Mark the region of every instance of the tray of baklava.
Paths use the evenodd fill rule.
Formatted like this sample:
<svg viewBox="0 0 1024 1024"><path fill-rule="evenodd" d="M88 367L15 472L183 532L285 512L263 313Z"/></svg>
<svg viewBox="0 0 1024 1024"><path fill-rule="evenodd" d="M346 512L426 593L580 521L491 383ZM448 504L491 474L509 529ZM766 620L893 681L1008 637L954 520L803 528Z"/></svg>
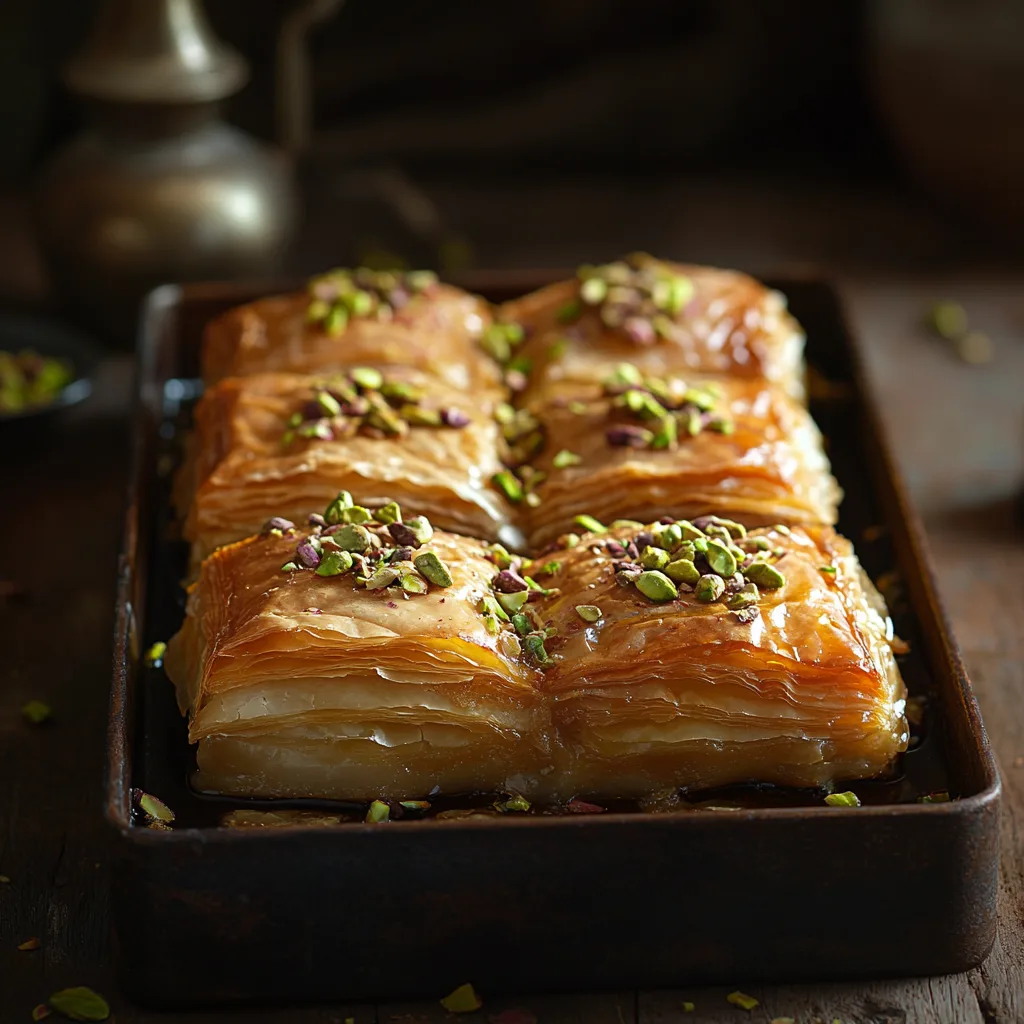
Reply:
<svg viewBox="0 0 1024 1024"><path fill-rule="evenodd" d="M999 782L969 683L936 595L922 532L904 496L835 288L819 277L772 279L637 254L565 274L492 273L447 283L426 271L337 268L291 288L168 285L149 296L140 331L135 463L119 577L107 815L116 830L115 917L124 982L139 1000L167 1005L231 1000L364 998L443 994L463 982L491 992L919 974L963 970L982 960L994 940Z"/></svg>

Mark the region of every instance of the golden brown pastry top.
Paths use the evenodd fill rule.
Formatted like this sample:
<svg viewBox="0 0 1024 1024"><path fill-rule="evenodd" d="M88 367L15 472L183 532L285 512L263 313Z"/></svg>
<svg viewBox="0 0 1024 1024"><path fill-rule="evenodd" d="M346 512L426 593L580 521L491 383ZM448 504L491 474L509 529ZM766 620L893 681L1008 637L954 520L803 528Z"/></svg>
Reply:
<svg viewBox="0 0 1024 1024"><path fill-rule="evenodd" d="M803 336L798 324L786 311L785 298L748 276L737 272L661 261L639 253L623 261L599 267L582 268L577 280L558 282L500 307L497 320L523 326L526 337L518 345L514 334L512 355L526 361L530 369L526 398L536 398L549 384L562 380L594 381L594 365L597 360L633 362L645 373L657 375L701 372L765 378L776 383L796 397L803 398Z"/></svg>
<svg viewBox="0 0 1024 1024"><path fill-rule="evenodd" d="M428 372L463 390L496 387L501 377L492 360L480 348L479 338L491 319L488 305L481 299L451 286L437 283L428 276L386 274L361 270L338 271L313 279L307 291L270 297L232 309L209 323L204 334L201 363L202 377L208 386L225 377L275 370L306 373L364 364L407 366ZM344 273L351 287L339 294L337 281ZM362 305L354 296L370 296ZM417 291L409 281L422 285Z"/></svg>
<svg viewBox="0 0 1024 1024"><path fill-rule="evenodd" d="M439 678L456 699L472 701L474 686L486 686L488 700L531 701L536 673L522 658L520 644L509 626L480 610L497 570L481 541L430 530L417 516L387 527L378 520L390 518L386 510L372 520L345 495L327 509L328 526L270 522L264 534L224 547L204 561L198 582L192 587L185 627L171 642L166 664L183 706L196 720L207 703L230 690L272 682L338 676L375 676L398 682ZM335 522L343 514L356 522Z"/></svg>
<svg viewBox="0 0 1024 1024"><path fill-rule="evenodd" d="M537 625L555 630L546 647L553 660L545 676L545 689L555 694L637 679L638 663L644 679L678 679L681 670L692 675L708 671L741 673L752 686L772 689L812 679L815 685L857 687L874 698L889 690L900 700L903 695L883 620L848 542L830 529L766 528L746 533L730 522L711 518L682 526L683 537L698 537L691 527L702 528L710 554L695 553L670 525L627 525L580 537L576 546L550 551L532 563L531 572L555 593L538 599L531 612ZM894 723L903 711L889 707Z"/></svg>

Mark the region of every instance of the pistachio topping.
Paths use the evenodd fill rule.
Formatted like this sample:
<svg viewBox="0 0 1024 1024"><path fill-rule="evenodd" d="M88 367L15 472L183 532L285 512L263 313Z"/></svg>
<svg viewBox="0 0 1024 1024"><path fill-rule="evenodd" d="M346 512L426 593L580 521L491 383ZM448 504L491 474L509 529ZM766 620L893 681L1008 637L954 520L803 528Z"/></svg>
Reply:
<svg viewBox="0 0 1024 1024"><path fill-rule="evenodd" d="M613 400L607 414L612 421L605 431L607 443L612 446L660 450L676 448L680 437L694 437L706 429L731 433L731 420L714 410L721 394L709 384L698 387L688 385L681 378L644 377L634 364L622 363L603 382L604 396Z"/></svg>
<svg viewBox="0 0 1024 1024"><path fill-rule="evenodd" d="M404 522L399 504L391 501L375 512L352 503L351 495L342 491L322 515L309 516L310 533L297 542L295 558L282 566L282 572L295 573L311 569L317 576L328 578L350 574L357 585L369 591L381 591L394 596L409 597L429 593L430 584L441 587L451 586L453 581L445 563L433 552L414 553L433 536L433 528L425 516L415 516Z"/></svg>
<svg viewBox="0 0 1024 1024"><path fill-rule="evenodd" d="M588 532L601 534L607 532L607 528L598 520L594 517L587 514L579 514L574 517L574 523L582 529Z"/></svg>
<svg viewBox="0 0 1024 1024"><path fill-rule="evenodd" d="M562 469L578 465L582 462L582 458L577 454L566 449L562 449L554 456L552 464L557 469Z"/></svg>
<svg viewBox="0 0 1024 1024"><path fill-rule="evenodd" d="M825 803L830 806L837 807L859 807L861 804L859 797L851 791L836 793L832 793L825 796Z"/></svg>
<svg viewBox="0 0 1024 1024"><path fill-rule="evenodd" d="M606 328L621 331L637 345L652 345L661 337L670 337L674 331L673 318L681 314L694 294L694 286L690 278L675 272L646 254L630 254L625 260L598 266L579 267L579 300L562 307L555 315L560 322L568 322L577 318L585 307L594 308Z"/></svg>
<svg viewBox="0 0 1024 1024"><path fill-rule="evenodd" d="M434 551L427 551L415 556L414 563L416 569L429 581L440 587L450 587L454 582L448 567L440 557Z"/></svg>
<svg viewBox="0 0 1024 1024"><path fill-rule="evenodd" d="M514 503L522 502L525 494L521 481L509 470L503 470L494 474L492 482L505 496L508 500Z"/></svg>
<svg viewBox="0 0 1024 1024"><path fill-rule="evenodd" d="M526 812L530 810L531 806L530 801L520 794L514 793L508 796L504 801L495 801L494 805L495 809L502 813L511 812Z"/></svg>
<svg viewBox="0 0 1024 1024"><path fill-rule="evenodd" d="M738 990L726 995L726 1000L730 1003L739 1007L749 1012L756 1008L759 1004L759 1000Z"/></svg>
<svg viewBox="0 0 1024 1024"><path fill-rule="evenodd" d="M786 581L785 575L773 566L763 561L754 561L749 565L744 566L741 571L744 577L750 582L764 589L777 589L783 587Z"/></svg>
<svg viewBox="0 0 1024 1024"><path fill-rule="evenodd" d="M175 820L175 813L161 800L151 794L136 789L136 805L148 821L160 821L165 824L169 824Z"/></svg>
<svg viewBox="0 0 1024 1024"><path fill-rule="evenodd" d="M431 292L437 283L436 275L429 271L413 271L409 272L379 271L364 267L353 269L337 269L311 279L308 286L310 300L307 309L307 321L320 326L330 335L341 335L352 319L370 319L387 320L392 318L395 310L402 310L415 295Z"/></svg>
<svg viewBox="0 0 1024 1024"><path fill-rule="evenodd" d="M593 605L576 605L575 610L580 618L589 623L597 622L602 616L602 612L599 606Z"/></svg>
<svg viewBox="0 0 1024 1024"><path fill-rule="evenodd" d="M365 819L366 823L379 823L388 821L390 818L390 805L384 801L378 799L371 802L368 809Z"/></svg>
<svg viewBox="0 0 1024 1024"><path fill-rule="evenodd" d="M712 574L701 575L694 587L695 598L705 603L712 603L718 601L725 592L726 586L722 577Z"/></svg>
<svg viewBox="0 0 1024 1024"><path fill-rule="evenodd" d="M358 434L369 437L393 437L406 435L411 427L462 428L469 424L470 418L460 410L451 408L435 408L423 403L430 401L429 390L400 379L387 377L378 369L371 367L357 367L322 381L314 390L313 398L304 402L287 419L287 427L282 436L282 444L287 448L297 440L322 441L342 440Z"/></svg>
<svg viewBox="0 0 1024 1024"><path fill-rule="evenodd" d="M634 584L640 592L651 600L657 602L672 600L678 596L678 590L676 586L668 576L657 570L642 571L636 578Z"/></svg>
<svg viewBox="0 0 1024 1024"><path fill-rule="evenodd" d="M711 569L720 577L730 577L737 571L737 561L731 550L720 541L712 538L708 541L705 555Z"/></svg>

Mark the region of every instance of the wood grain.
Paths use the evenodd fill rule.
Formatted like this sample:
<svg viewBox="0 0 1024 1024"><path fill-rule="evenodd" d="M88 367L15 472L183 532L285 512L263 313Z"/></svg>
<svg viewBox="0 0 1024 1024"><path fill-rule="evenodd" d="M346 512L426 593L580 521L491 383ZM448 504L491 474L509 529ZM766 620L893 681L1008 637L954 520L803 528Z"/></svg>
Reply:
<svg viewBox="0 0 1024 1024"><path fill-rule="evenodd" d="M726 1002L729 989L489 998L482 1012L454 1018L436 1002L155 1015L133 1008L119 997L106 898L105 828L100 810L114 574L124 487L129 366L124 360L106 365L98 399L51 431L31 432L6 444L0 520L0 580L20 580L29 590L28 602L0 601L0 860L0 927L0 1022L28 1020L31 1008L61 986L87 984L108 995L120 1024L211 1024L215 1022L403 1024L485 1024L504 1009L528 1007L541 1024L663 1024L693 1021L766 1023L777 1017L829 1024L1024 1022L1024 714L1024 530L1014 508L1024 472L1024 291L1016 281L875 282L865 279L848 284L855 322L866 343L869 373L879 393L897 453L929 532L938 577L1000 761L1005 785L999 940L984 966L963 976L834 985L740 987L760 1001L750 1014ZM993 336L997 357L989 367L966 367L917 327L927 302L949 294L963 300L974 322ZM34 729L21 719L20 706L33 697L53 705L54 722ZM17 943L38 935L41 949L19 953ZM825 908L839 921L851 908ZM879 905L889 898L880 879Z"/></svg>

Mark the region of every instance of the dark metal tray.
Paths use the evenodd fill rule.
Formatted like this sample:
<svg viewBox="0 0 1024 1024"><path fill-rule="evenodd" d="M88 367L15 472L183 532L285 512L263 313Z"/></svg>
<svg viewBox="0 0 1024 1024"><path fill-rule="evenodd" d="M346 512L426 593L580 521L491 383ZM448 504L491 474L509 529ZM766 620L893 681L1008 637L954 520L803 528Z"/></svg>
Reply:
<svg viewBox="0 0 1024 1024"><path fill-rule="evenodd" d="M144 310L139 352L139 398L135 459L120 566L109 738L108 818L116 832L113 900L124 987L141 1003L174 1005L233 1000L372 998L440 994L469 979L485 992L602 988L930 974L965 970L983 959L995 939L999 779L971 688L936 593L919 523L909 507L859 368L856 350L834 290L821 279L775 279L808 333L808 361L833 386L811 404L845 495L840 528L853 539L871 576L897 570L900 582L890 594L897 633L912 645L901 665L912 695L926 698L930 713L894 780L861 785L863 807L843 810L764 791L744 810L399 821L383 826L354 822L332 828L224 829L216 824L224 807L189 791L186 733L164 674L142 665L145 646L169 636L180 624L182 559L169 537L169 478L186 379L196 376L201 328L211 316L270 289L221 285L165 287L152 293ZM131 788L158 793L179 813L174 831L155 831L132 824ZM541 275L485 275L464 283L498 301L543 283ZM949 790L953 802L920 803L917 797L932 790Z"/></svg>

